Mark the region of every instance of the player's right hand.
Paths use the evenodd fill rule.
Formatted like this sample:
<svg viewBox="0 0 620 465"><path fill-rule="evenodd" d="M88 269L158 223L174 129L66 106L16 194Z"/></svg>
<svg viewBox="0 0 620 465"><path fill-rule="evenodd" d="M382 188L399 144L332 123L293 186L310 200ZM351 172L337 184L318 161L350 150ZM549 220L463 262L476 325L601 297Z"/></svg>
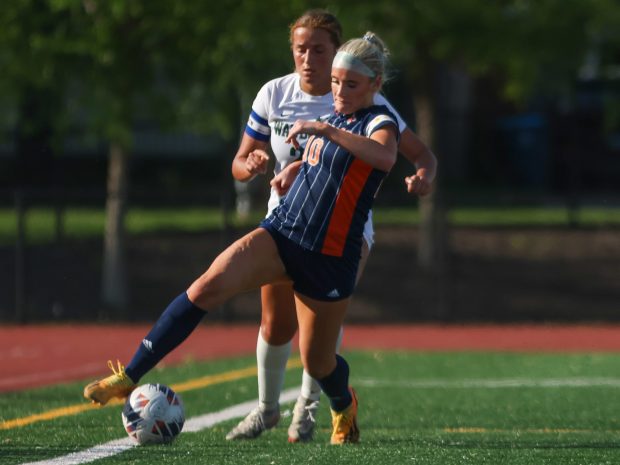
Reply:
<svg viewBox="0 0 620 465"><path fill-rule="evenodd" d="M248 153L245 163L245 168L251 175L266 174L269 156L264 150L257 149Z"/></svg>
<svg viewBox="0 0 620 465"><path fill-rule="evenodd" d="M273 188L279 196L284 196L288 191L298 173L301 166L301 161L298 160L292 163L285 168L273 178L270 182L271 187Z"/></svg>

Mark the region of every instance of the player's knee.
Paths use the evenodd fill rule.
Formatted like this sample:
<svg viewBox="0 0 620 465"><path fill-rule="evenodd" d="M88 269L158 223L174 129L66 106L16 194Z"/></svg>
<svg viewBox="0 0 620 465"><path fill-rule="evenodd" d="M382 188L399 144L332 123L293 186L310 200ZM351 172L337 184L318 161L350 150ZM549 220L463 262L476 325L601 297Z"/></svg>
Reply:
<svg viewBox="0 0 620 465"><path fill-rule="evenodd" d="M193 303L203 309L211 311L216 310L227 300L228 296L226 290L226 288L221 281L216 278L208 278L203 276L194 282L187 291L188 296Z"/></svg>
<svg viewBox="0 0 620 465"><path fill-rule="evenodd" d="M275 345L281 345L290 341L294 336L297 329L297 322L294 310L282 309L276 310L263 308L261 319L261 333L264 340L270 344Z"/></svg>
<svg viewBox="0 0 620 465"><path fill-rule="evenodd" d="M296 325L292 326L279 325L274 319L267 322L263 321L261 324L261 334L264 340L271 345L281 345L287 343L293 339L296 329Z"/></svg>

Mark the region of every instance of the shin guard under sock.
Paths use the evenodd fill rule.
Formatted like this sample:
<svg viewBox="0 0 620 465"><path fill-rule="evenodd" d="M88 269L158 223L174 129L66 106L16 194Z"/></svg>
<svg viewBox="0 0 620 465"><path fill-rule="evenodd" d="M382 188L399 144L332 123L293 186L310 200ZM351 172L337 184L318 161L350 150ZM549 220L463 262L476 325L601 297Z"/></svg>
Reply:
<svg viewBox="0 0 620 465"><path fill-rule="evenodd" d="M184 291L171 302L159 318L149 333L143 340L131 361L127 366L125 371L128 376L136 383L163 358L187 338L201 321L206 312L192 303Z"/></svg>

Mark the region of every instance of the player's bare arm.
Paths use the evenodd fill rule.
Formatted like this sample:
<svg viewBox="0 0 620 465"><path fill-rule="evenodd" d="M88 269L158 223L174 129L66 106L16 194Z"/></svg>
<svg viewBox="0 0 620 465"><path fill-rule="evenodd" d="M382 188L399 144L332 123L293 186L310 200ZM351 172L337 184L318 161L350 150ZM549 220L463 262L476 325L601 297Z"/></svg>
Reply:
<svg viewBox="0 0 620 465"><path fill-rule="evenodd" d="M235 179L242 182L248 182L257 175L266 173L269 159L267 151L268 143L257 140L244 133L238 150L232 164L232 174Z"/></svg>
<svg viewBox="0 0 620 465"><path fill-rule="evenodd" d="M386 172L390 170L395 163L397 151L396 126L387 126L377 130L369 137L354 134L334 127L326 123L320 122L298 120L291 128L287 142L299 147L296 137L299 134L320 135L325 137L375 168Z"/></svg>
<svg viewBox="0 0 620 465"><path fill-rule="evenodd" d="M437 159L433 153L419 138L411 129L407 128L401 133L399 148L399 152L416 167L416 173L410 176L405 177L405 184L408 192L415 195L423 196L429 194L432 190L437 168Z"/></svg>

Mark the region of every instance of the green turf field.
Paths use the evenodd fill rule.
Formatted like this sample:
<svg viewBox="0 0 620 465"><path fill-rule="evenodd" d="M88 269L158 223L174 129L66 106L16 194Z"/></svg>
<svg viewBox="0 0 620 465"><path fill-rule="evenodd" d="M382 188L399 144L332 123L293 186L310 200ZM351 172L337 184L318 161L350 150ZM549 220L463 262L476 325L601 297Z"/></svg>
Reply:
<svg viewBox="0 0 620 465"><path fill-rule="evenodd" d="M619 356L612 354L571 354L350 352L345 354L352 368L352 383L359 393L361 444L329 447L329 415L327 402L322 402L315 441L309 444L288 445L285 432L290 418L283 418L278 427L251 442L226 442L223 436L238 420L232 419L197 432L183 432L172 445L135 447L95 462L102 464L308 464L534 464L620 464L620 405L617 400L620 393ZM85 404L81 398L82 382L0 395L0 464L11 465L60 457L126 436L121 424L120 405L92 410L18 427L7 427L13 420L68 406ZM180 388L188 419L256 398L255 376L247 374L234 381L220 382L196 389ZM160 382L174 386L201 377L220 374L253 366L254 357L188 364L152 371L142 382ZM288 371L286 382L288 388L296 386L300 379L300 368ZM288 403L281 407L287 412L292 406Z"/></svg>

